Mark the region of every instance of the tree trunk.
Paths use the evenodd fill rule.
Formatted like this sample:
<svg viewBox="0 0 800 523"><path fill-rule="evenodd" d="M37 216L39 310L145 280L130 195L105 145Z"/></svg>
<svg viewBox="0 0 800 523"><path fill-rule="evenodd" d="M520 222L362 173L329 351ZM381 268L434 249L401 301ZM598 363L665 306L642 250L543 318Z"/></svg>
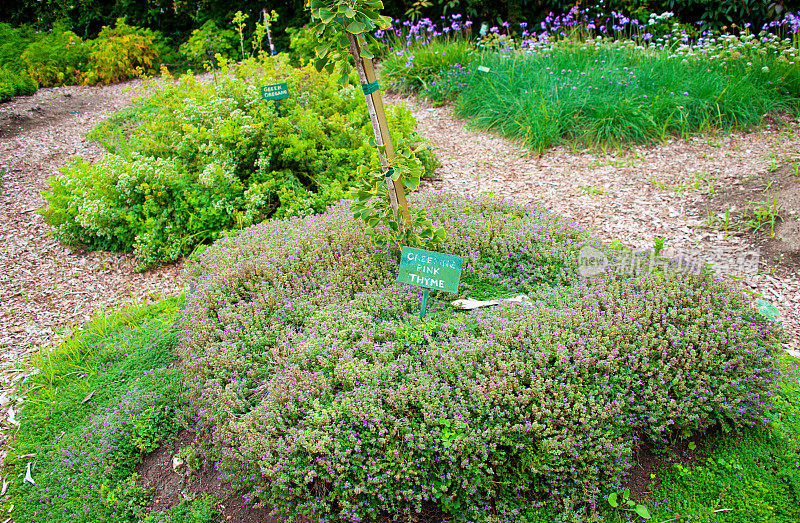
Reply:
<svg viewBox="0 0 800 523"><path fill-rule="evenodd" d="M386 155L379 154L381 164L386 172L394 155L394 151L381 97L379 90L365 96L368 110L372 124L375 141L380 146L385 146ZM399 220L408 226L412 225L407 205L402 179L394 180L387 177L386 181L391 206ZM351 53L353 57L361 85L376 82L376 77L371 59L361 58L360 45L355 34L347 33Z"/></svg>

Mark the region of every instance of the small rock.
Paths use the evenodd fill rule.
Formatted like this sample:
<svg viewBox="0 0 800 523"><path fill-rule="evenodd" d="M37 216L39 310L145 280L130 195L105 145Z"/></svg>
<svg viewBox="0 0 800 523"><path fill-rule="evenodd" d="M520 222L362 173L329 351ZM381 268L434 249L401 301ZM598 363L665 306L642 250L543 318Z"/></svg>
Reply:
<svg viewBox="0 0 800 523"><path fill-rule="evenodd" d="M174 472L179 474L183 474L180 470L184 467L185 463L185 461L181 458L175 455L172 459L172 467Z"/></svg>

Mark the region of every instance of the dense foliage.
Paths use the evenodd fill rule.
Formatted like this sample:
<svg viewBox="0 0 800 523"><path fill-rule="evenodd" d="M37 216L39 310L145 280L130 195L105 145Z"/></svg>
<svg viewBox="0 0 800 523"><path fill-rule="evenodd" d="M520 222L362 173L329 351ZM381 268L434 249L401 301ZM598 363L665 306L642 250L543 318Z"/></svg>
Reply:
<svg viewBox="0 0 800 523"><path fill-rule="evenodd" d="M182 364L187 376L190 422L214 443L213 459L225 477L244 487L249 500L271 506L275 514L290 519L299 514L316 521L359 521L368 517L410 515L432 505L455 521L538 521L567 520L606 511L605 494L620 487L633 464L633 449L639 436L663 441L676 432L700 430L721 423L725 428L761 423L776 388L776 331L738 292L707 274L675 274L669 269L635 277L610 274L590 281L575 278L578 247L592 242L583 231L541 209L507 203L488 197L471 200L451 195L428 195L416 201L449 234L441 250L464 256L464 279L529 293L531 304L460 313L435 297L424 320L418 319L420 289L396 284L397 261L375 250L344 204L315 217L263 223L219 242L204 253L191 272L191 291L183 319Z"/></svg>
<svg viewBox="0 0 800 523"><path fill-rule="evenodd" d="M50 1L21 1L14 7L0 8L0 19L23 25L15 30L20 33L11 38L0 28L0 66L18 75L20 70L15 64L30 44L28 74L43 86L77 83L112 82L152 70L158 59L172 67L199 67L218 52L227 58L234 57L235 40L230 21L240 9L243 13L242 38L246 43L261 37L256 22L262 21L263 5L257 2L241 2L232 7L231 3L206 0L166 5L162 2L133 2L129 0L94 0L79 2ZM498 4L480 0L460 4L449 1L431 2L420 0L409 4L386 1L383 13L394 17L399 33L408 28L413 32L412 21L436 19L441 15L452 16L456 8L464 16L485 24L508 27L508 36L542 35L537 31L528 31L524 27L538 28L542 20L542 28L555 33L589 21L594 33L618 36L633 30L649 31L652 17L669 9L684 30L693 37L708 29L737 33L742 27L765 28L784 35L785 28L774 25L789 19L794 30L800 28L800 18L789 13L799 7L795 1L760 0L712 2L697 0L691 2L620 0L601 2L581 9L573 3L561 1ZM303 47L298 28L309 21L301 1L274 6L271 38L279 51L291 50L301 55L294 57L298 62L315 56ZM125 16L130 24L146 28L107 38L111 24ZM9 59L4 52L22 41L26 43ZM8 81L4 91L9 94L19 82ZM488 40L497 42L507 35L490 35ZM450 89L446 86L443 98L453 98ZM465 63L449 59L449 66ZM398 20L410 17L401 27ZM420 78L427 85L424 73ZM379 50L371 45L373 54ZM402 70L396 77L403 78Z"/></svg>
<svg viewBox="0 0 800 523"><path fill-rule="evenodd" d="M198 244L218 238L225 230L245 227L268 218L317 213L344 196L354 181L358 165L378 165L377 153L366 141L373 133L362 95L352 86L340 88L336 80L309 67L294 69L281 60L260 64L251 60L230 69L225 65L206 86L191 76L163 82L157 91L89 135L103 144L109 153L92 164L77 159L49 182L52 190L44 194L49 206L43 213L62 242L84 244L91 248L133 252L143 266L172 261L191 252ZM388 111L393 135L418 150L426 174L431 175L438 161L414 130L416 123L408 110L401 107ZM288 83L290 97L278 103L261 99L261 86L280 82Z"/></svg>
<svg viewBox="0 0 800 523"><path fill-rule="evenodd" d="M256 0L244 0L234 4L221 0L187 0L179 2L164 0L152 0L145 2L133 0L21 0L0 5L0 20L17 24L35 24L41 29L50 27L57 20L68 20L75 31L83 37L94 37L104 25L110 24L118 17L127 16L131 23L160 31L180 41L185 40L193 28L198 28L210 19L221 27L226 26L236 10L243 10L253 22L262 8L276 9L281 17L276 32L281 50L287 48L288 40L283 32L283 28L300 26L307 21L301 0L295 0L268 6ZM800 2L793 0L601 0L590 5L592 11L607 14L616 11L644 19L651 13L675 11L683 22L705 24L704 28L741 27L747 22L757 25L779 18L786 12L800 9ZM554 0L493 2L489 0L386 0L384 13L395 18L437 18L457 11L473 18L491 23L502 20L535 22L541 20L550 12L565 12L578 3L573 0Z"/></svg>
<svg viewBox="0 0 800 523"><path fill-rule="evenodd" d="M38 88L35 81L23 71L16 71L4 68L0 68L0 102L4 102L15 96L31 95L35 93Z"/></svg>
<svg viewBox="0 0 800 523"><path fill-rule="evenodd" d="M32 79L25 69L25 63L22 58L22 53L35 38L35 33L28 28L16 28L4 23L0 23L0 102L4 102L15 96L34 94L38 88L36 81Z"/></svg>
<svg viewBox="0 0 800 523"><path fill-rule="evenodd" d="M659 141L675 135L683 137L709 129L740 129L761 123L764 115L783 111L796 112L800 98L800 71L792 48L763 55L748 40L736 41L731 45L714 46L715 57L704 56L696 49L667 56L644 52L629 42L548 45L540 50L519 56L488 55L481 61L491 72L476 74L475 66L440 81L462 81L466 86L457 101L456 113L474 121L477 126L495 130L522 141L538 152L563 139L599 145Z"/></svg>
<svg viewBox="0 0 800 523"><path fill-rule="evenodd" d="M79 36L61 26L57 26L28 46L22 54L22 58L30 75L34 78L41 87L80 83L82 75L88 68L88 61L89 47Z"/></svg>
<svg viewBox="0 0 800 523"><path fill-rule="evenodd" d="M118 19L114 27L107 26L103 28L97 38L89 45L88 70L84 82L90 84L99 84L116 83L132 78L155 73L160 63L160 55L164 45L161 36L148 29L144 29L130 26L125 23L124 19Z"/></svg>
<svg viewBox="0 0 800 523"><path fill-rule="evenodd" d="M188 40L180 46L180 53L186 62L198 68L207 62L216 63L215 55L219 54L225 58L232 59L236 57L236 33L231 29L224 29L217 26L213 20L209 20L198 29L194 30Z"/></svg>
<svg viewBox="0 0 800 523"><path fill-rule="evenodd" d="M37 88L69 84L87 84L112 83L156 72L162 55L170 53L162 36L150 30L127 25L123 19L118 19L113 27L105 26L95 40L84 40L60 22L47 32L34 32L27 28L13 28L5 24L0 24L0 68L9 73L0 78L0 100L5 100L15 95L32 94Z"/></svg>

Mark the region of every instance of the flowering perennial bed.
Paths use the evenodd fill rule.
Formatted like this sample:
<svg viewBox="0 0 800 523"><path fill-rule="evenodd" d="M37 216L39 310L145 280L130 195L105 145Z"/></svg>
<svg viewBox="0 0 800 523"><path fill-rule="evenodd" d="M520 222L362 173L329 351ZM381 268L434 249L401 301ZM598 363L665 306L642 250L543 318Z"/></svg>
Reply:
<svg viewBox="0 0 800 523"><path fill-rule="evenodd" d="M225 478L245 488L248 498L288 520L300 514L316 521L354 521L383 516L397 517L435 507L457 521L549 518L578 520L605 512L602 496L621 487L633 463L633 449L641 435L660 441L679 431L698 430L719 424L726 428L760 423L776 387L777 333L737 291L710 275L679 275L669 271L623 278L612 274L588 280L576 277L577 251L582 245L600 246L582 230L542 209L511 204L491 197L469 199L448 195L425 195L416 199L449 234L442 251L464 256L464 277L528 293L532 304L465 312L453 310L440 293L423 321L418 318L420 290L395 283L397 263L390 251L376 252L344 204L318 216L264 223L222 240L206 251L190 272L191 291L183 314L181 360L188 379L187 403L198 430L213 442L215 463Z"/></svg>

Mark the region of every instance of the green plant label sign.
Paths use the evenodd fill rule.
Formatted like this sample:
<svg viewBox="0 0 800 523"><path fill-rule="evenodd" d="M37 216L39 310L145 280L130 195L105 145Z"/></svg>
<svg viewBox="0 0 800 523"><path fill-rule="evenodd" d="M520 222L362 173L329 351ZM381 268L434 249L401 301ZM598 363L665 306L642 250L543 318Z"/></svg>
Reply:
<svg viewBox="0 0 800 523"><path fill-rule="evenodd" d="M435 290L440 290L451 293L457 293L463 265L463 257L439 253L410 247L402 246L402 252L398 278L398 282Z"/></svg>
<svg viewBox="0 0 800 523"><path fill-rule="evenodd" d="M287 83L279 83L270 85L262 86L262 98L265 100L273 100L277 101L289 98L288 87Z"/></svg>

